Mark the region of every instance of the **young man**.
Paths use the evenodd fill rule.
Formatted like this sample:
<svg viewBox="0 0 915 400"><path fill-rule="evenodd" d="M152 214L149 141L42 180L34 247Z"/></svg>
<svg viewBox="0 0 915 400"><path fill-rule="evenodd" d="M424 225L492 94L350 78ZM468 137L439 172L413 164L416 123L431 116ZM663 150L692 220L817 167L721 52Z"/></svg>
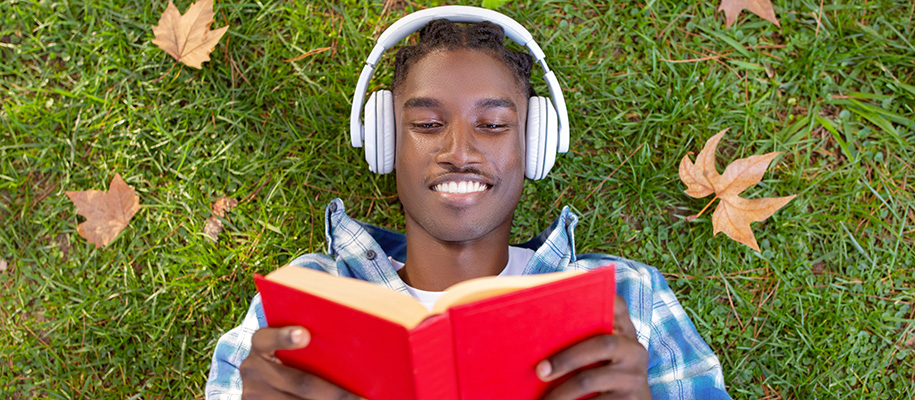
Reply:
<svg viewBox="0 0 915 400"><path fill-rule="evenodd" d="M572 375L544 397L548 399L575 399L597 391L599 399L727 399L719 362L698 333L656 269L636 262L599 254L575 255L573 233L578 218L566 208L547 231L519 247L509 246L512 218L521 196L525 170L525 124L531 91L529 80L532 61L529 55L506 50L502 28L486 22L463 26L436 19L420 31L420 44L398 51L393 88L396 138L395 161L397 189L406 219L406 236L358 223L346 216L341 200L334 200L325 211L330 255L299 256L292 264L369 281L408 293L428 304L435 301L438 292L457 282L483 276L532 274L571 269L589 269L614 263L618 282L613 334L590 338L567 348L536 365L536 372L544 381ZM207 387L207 398L334 399L357 397L313 374L284 366L273 356L275 350L306 347L310 339L305 327L267 328L257 295L242 325L223 336L218 343ZM576 371L594 363L597 367Z"/></svg>

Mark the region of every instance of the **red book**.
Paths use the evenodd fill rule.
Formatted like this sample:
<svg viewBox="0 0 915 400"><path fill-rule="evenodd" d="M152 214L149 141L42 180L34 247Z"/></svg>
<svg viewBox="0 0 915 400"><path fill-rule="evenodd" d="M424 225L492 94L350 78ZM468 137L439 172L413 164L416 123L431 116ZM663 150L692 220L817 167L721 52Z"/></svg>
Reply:
<svg viewBox="0 0 915 400"><path fill-rule="evenodd" d="M564 272L516 277L480 278L460 283L448 289L431 312L407 294L399 293L368 282L334 276L302 267L285 266L265 276L255 275L268 325L274 327L301 325L310 331L312 340L304 349L276 352L284 364L314 373L360 396L374 400L397 399L539 399L551 384L540 381L535 372L538 363L559 351L592 336L612 333L615 279L613 266L585 272Z"/></svg>

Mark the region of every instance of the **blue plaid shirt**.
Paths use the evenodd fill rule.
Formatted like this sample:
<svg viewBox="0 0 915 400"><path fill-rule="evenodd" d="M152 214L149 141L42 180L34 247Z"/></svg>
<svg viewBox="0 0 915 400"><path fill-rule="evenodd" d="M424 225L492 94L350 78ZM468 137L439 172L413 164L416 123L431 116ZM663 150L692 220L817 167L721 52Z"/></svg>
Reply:
<svg viewBox="0 0 915 400"><path fill-rule="evenodd" d="M716 356L699 334L661 275L656 268L618 257L600 254L575 254L573 232L579 218L565 207L549 228L529 241L518 246L534 250L535 254L525 267L524 274L535 274L569 270L588 270L613 263L616 267L617 293L625 300L640 343L649 351L648 379L653 399L699 399L704 400L731 399L725 389L721 367ZM342 201L336 198L327 207L325 213L325 232L328 244L328 254L307 254L294 259L290 264L324 271L336 275L360 279L406 293L408 289L387 257L403 262L406 254L405 235L362 223L347 216ZM217 343L206 388L206 399L237 399L241 397L242 383L238 368L249 353L253 332L266 325L259 294L254 297L243 323L223 335Z"/></svg>

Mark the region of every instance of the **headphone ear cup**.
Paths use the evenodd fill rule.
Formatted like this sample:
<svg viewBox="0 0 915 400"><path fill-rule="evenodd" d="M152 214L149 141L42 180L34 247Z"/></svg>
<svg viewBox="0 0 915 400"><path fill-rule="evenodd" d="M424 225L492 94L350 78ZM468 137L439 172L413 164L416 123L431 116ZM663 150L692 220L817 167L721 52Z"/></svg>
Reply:
<svg viewBox="0 0 915 400"><path fill-rule="evenodd" d="M386 89L372 93L365 105L365 140L364 144L365 152L365 158L372 172L383 174L389 173L393 170L394 160L394 122L393 99L392 93Z"/></svg>
<svg viewBox="0 0 915 400"><path fill-rule="evenodd" d="M370 96L365 105L364 128L364 143L363 143L365 158L371 172L377 172L377 160L376 156L377 132L377 100L378 96L377 92L373 92Z"/></svg>
<svg viewBox="0 0 915 400"><path fill-rule="evenodd" d="M555 162L558 143L558 115L549 98L533 96L529 100L527 124L527 150L526 177L533 180L543 179L551 169Z"/></svg>
<svg viewBox="0 0 915 400"><path fill-rule="evenodd" d="M378 92L381 95L380 104L379 130L381 147L378 149L379 153L379 164L381 174L386 174L392 172L394 168L395 138L395 117L392 92L388 90L382 90Z"/></svg>
<svg viewBox="0 0 915 400"><path fill-rule="evenodd" d="M529 100L526 128L526 167L525 176L530 179L537 180L543 178L540 174L543 164L543 154L546 135L544 134L545 124L543 120L543 111L544 106L542 97L532 96Z"/></svg>

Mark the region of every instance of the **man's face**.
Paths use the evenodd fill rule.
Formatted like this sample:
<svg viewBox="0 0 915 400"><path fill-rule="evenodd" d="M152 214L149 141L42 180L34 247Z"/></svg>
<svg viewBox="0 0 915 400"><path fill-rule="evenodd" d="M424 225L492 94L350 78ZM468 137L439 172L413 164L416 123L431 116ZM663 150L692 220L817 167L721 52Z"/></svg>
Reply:
<svg viewBox="0 0 915 400"><path fill-rule="evenodd" d="M489 54L463 49L430 53L412 66L403 83L394 94L396 145L395 169L398 194L404 208L408 231L416 227L442 241L462 242L480 239L500 228L509 229L514 211L522 193L525 164L524 134L528 100L509 68Z"/></svg>

